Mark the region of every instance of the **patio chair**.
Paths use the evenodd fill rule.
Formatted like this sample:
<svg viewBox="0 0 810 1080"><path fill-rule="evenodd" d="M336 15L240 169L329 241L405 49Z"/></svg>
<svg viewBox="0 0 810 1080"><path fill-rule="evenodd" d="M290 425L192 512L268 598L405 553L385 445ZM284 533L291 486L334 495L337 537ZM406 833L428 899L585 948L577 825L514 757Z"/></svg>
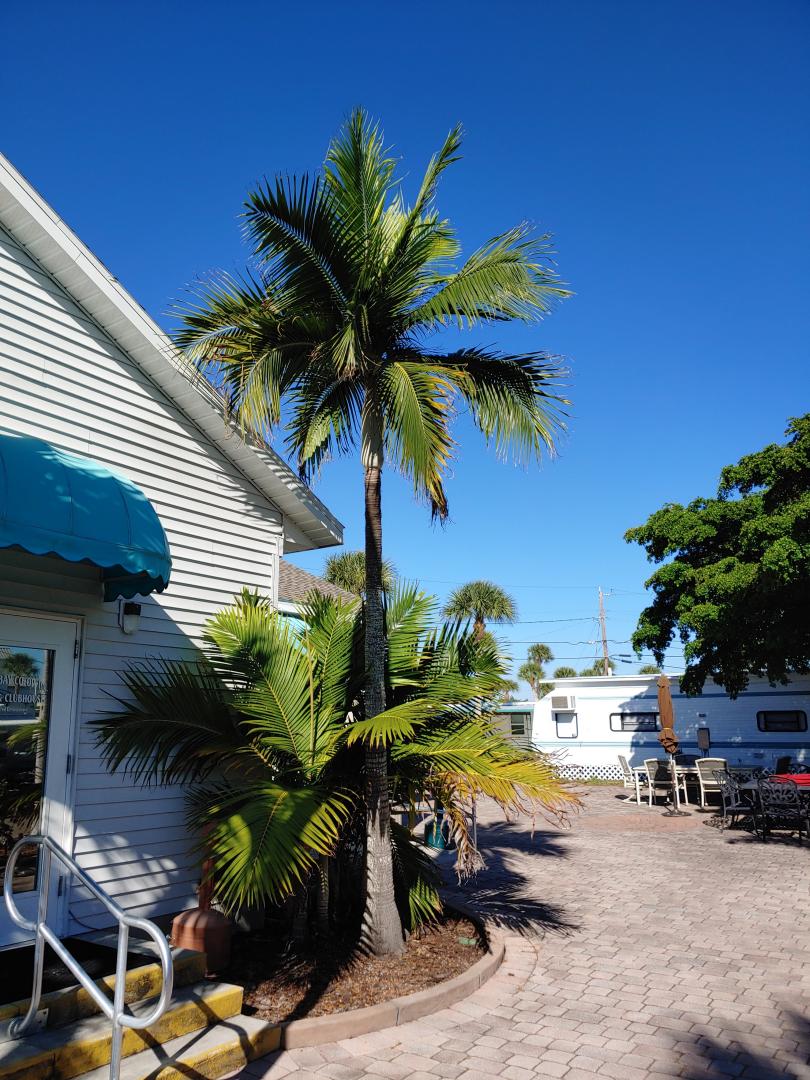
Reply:
<svg viewBox="0 0 810 1080"><path fill-rule="evenodd" d="M640 804L641 790L641 784L646 785L647 781L646 777L642 777L639 771L631 768L626 757L622 755L618 755L618 759L622 774L623 786L625 790L630 789L633 791L633 796L626 796L626 801L630 801L633 797L638 805Z"/></svg>
<svg viewBox="0 0 810 1080"><path fill-rule="evenodd" d="M809 830L807 803L803 800L797 784L792 781L758 780L759 799L754 814L754 824L757 834L765 841L774 828L783 828L797 831L800 842L803 834Z"/></svg>
<svg viewBox="0 0 810 1080"><path fill-rule="evenodd" d="M699 795L699 804L702 809L706 809L706 793L719 793L718 783L713 774L717 771L728 772L727 760L719 758L706 757L696 760Z"/></svg>
<svg viewBox="0 0 810 1080"><path fill-rule="evenodd" d="M725 829L729 818L732 828L740 815L750 814L752 809L751 803L745 800L739 788L739 779L727 771L715 769L713 774L718 786L721 798L722 816L721 828Z"/></svg>
<svg viewBox="0 0 810 1080"><path fill-rule="evenodd" d="M673 782L673 774L668 760L660 759L645 759L644 766L647 775L648 795L648 804L652 808L654 798L661 796L671 798L675 803L675 796L674 787L682 788L685 802L687 799L685 779L681 776L677 776Z"/></svg>

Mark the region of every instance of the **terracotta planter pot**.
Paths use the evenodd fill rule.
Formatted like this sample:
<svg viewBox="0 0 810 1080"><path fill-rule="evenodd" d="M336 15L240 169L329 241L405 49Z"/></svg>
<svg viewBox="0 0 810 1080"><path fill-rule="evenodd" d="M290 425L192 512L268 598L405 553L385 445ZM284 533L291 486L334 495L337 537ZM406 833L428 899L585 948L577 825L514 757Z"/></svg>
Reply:
<svg viewBox="0 0 810 1080"><path fill-rule="evenodd" d="M205 953L207 974L214 974L227 967L230 959L231 943L231 925L229 919L219 911L212 909L203 910L196 908L181 913L173 919L171 940L174 947L188 949Z"/></svg>

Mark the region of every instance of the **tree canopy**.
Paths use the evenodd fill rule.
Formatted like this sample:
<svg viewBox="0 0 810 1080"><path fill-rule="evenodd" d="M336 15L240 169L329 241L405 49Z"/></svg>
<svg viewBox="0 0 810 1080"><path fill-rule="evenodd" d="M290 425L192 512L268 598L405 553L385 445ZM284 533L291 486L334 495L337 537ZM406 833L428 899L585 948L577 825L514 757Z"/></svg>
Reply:
<svg viewBox="0 0 810 1080"><path fill-rule="evenodd" d="M681 685L686 694L699 694L706 680L712 678L733 697L745 689L751 676L765 676L772 684L789 681L789 675L810 673L810 414L790 420L785 444L771 444L722 470L716 497L697 499L685 506L667 503L640 526L627 531L626 540L644 547L651 562L661 564L646 583L656 597L642 613L633 640L635 650L650 649L660 665L675 636L683 643L686 666Z"/></svg>

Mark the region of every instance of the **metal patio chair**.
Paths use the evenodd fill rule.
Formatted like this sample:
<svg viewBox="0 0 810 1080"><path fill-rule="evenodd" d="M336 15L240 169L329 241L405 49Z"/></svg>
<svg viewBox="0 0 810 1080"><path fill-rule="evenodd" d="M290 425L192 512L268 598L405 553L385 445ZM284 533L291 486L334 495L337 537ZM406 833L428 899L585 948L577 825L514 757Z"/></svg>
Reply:
<svg viewBox="0 0 810 1080"><path fill-rule="evenodd" d="M810 828L808 821L808 804L802 797L797 784L791 780L780 781L760 779L758 783L759 801L754 810L754 823L756 832L765 841L773 829L787 829L798 832L799 841Z"/></svg>
<svg viewBox="0 0 810 1080"><path fill-rule="evenodd" d="M722 813L722 821L721 828L725 829L729 819L732 828L739 816L750 814L752 809L751 803L745 800L739 788L739 779L727 771L723 770L714 770L713 775L720 793Z"/></svg>

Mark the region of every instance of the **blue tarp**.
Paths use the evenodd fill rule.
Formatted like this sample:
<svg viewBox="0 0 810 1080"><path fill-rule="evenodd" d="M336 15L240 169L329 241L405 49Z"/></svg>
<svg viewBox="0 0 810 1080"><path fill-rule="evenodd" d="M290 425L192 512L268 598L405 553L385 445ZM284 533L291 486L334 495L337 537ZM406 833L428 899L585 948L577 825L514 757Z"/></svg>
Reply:
<svg viewBox="0 0 810 1080"><path fill-rule="evenodd" d="M94 461L65 452L39 439L0 431L0 548L16 547L36 555L53 555L72 562L85 562L101 568L106 601L163 591L170 581L171 557L167 539L157 513L145 495L129 479Z"/></svg>

